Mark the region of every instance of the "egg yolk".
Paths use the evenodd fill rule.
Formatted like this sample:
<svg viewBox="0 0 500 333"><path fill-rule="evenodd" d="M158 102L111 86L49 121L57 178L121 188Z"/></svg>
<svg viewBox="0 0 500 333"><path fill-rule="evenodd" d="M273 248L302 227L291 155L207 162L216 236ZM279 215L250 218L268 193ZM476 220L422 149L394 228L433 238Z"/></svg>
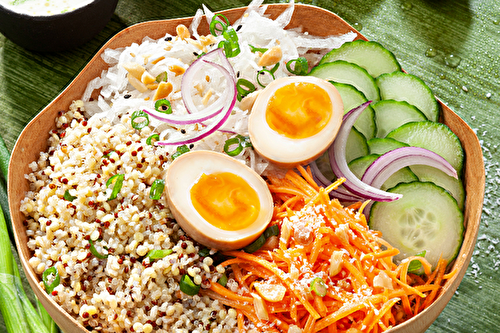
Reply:
<svg viewBox="0 0 500 333"><path fill-rule="evenodd" d="M260 202L256 191L241 177L229 172L221 172L207 175L203 174L198 181L190 190L191 199L194 207L201 216L209 223L218 228L229 231L234 231L243 229L255 222L259 214L260 206Z"/></svg>
<svg viewBox="0 0 500 333"><path fill-rule="evenodd" d="M291 139L301 139L310 137L320 132L326 125L329 121L332 113L332 103L327 92L315 84L311 83L300 82L286 85L276 90L268 103L266 111L266 120L271 129Z"/></svg>

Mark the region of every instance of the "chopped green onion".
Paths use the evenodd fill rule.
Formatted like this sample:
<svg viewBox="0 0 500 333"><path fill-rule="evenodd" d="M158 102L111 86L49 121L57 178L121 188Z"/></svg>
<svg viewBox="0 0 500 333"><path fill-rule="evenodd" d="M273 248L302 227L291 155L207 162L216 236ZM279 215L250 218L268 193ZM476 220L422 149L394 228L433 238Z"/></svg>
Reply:
<svg viewBox="0 0 500 333"><path fill-rule="evenodd" d="M310 291L314 291L318 296L323 297L326 295L327 291L327 287L325 283L322 278L318 277L317 277L313 279L310 284Z"/></svg>
<svg viewBox="0 0 500 333"><path fill-rule="evenodd" d="M156 134L153 134L147 138L146 143L149 145L153 145L152 140L154 140L159 141L160 139L160 138L159 134L155 133Z"/></svg>
<svg viewBox="0 0 500 333"><path fill-rule="evenodd" d="M164 189L165 185L165 181L162 179L156 179L153 183L151 187L149 195L150 199L154 200L158 200L160 199Z"/></svg>
<svg viewBox="0 0 500 333"><path fill-rule="evenodd" d="M167 81L168 77L168 76L167 72L163 72L156 76L156 81L159 83L163 81Z"/></svg>
<svg viewBox="0 0 500 333"><path fill-rule="evenodd" d="M108 179L106 183L106 187L109 187L114 181L114 184L112 192L110 196L107 201L113 200L116 199L116 198L122 187L124 179L125 174L116 174Z"/></svg>
<svg viewBox="0 0 500 333"><path fill-rule="evenodd" d="M89 239L90 249L91 253L96 257L100 259L105 259L109 256L106 254L106 255L99 253L95 247L93 242L92 239Z"/></svg>
<svg viewBox="0 0 500 333"><path fill-rule="evenodd" d="M218 280L217 282L224 287L225 287L228 281L228 278L226 274L223 274Z"/></svg>
<svg viewBox="0 0 500 333"><path fill-rule="evenodd" d="M198 255L201 257L205 257L209 256L210 252L210 249L206 248L203 248L198 251Z"/></svg>
<svg viewBox="0 0 500 333"><path fill-rule="evenodd" d="M279 226L276 224L273 225L268 227L264 232L264 236L267 238L274 236L278 236L279 234Z"/></svg>
<svg viewBox="0 0 500 333"><path fill-rule="evenodd" d="M157 259L161 259L171 254L174 251L171 249L167 249L163 250L152 250L147 253L146 258L149 258L151 262L152 261Z"/></svg>
<svg viewBox="0 0 500 333"><path fill-rule="evenodd" d="M197 285L193 282L188 274L184 274L181 278L180 283L179 281L180 290L184 293L188 295L193 296L199 293L200 287L201 286Z"/></svg>
<svg viewBox="0 0 500 333"><path fill-rule="evenodd" d="M408 272L410 273L419 274L422 266L421 262L417 260L412 260L409 265L408 268ZM425 257L426 252L424 249L424 251L418 253L416 256Z"/></svg>
<svg viewBox="0 0 500 333"><path fill-rule="evenodd" d="M149 125L149 119L148 114L141 110L137 110L132 113L131 120L131 124L134 129L139 130ZM140 121L142 117L144 120ZM139 118L137 122L136 119Z"/></svg>
<svg viewBox="0 0 500 333"><path fill-rule="evenodd" d="M171 102L166 99L160 99L155 102L155 110L159 112L167 114L171 114L172 112Z"/></svg>
<svg viewBox="0 0 500 333"><path fill-rule="evenodd" d="M255 85L248 80L240 78L238 80L236 84L238 101L241 101L242 98L255 91L256 91L256 89Z"/></svg>
<svg viewBox="0 0 500 333"><path fill-rule="evenodd" d="M173 154L172 155L172 160L174 160L181 155L190 151L189 147L186 145L182 145L177 147L177 152Z"/></svg>
<svg viewBox="0 0 500 333"><path fill-rule="evenodd" d="M279 64L281 63L277 62L270 71L273 75L279 67L281 65Z"/></svg>
<svg viewBox="0 0 500 333"><path fill-rule="evenodd" d="M221 14L215 14L212 19L209 26L210 32L212 35L217 36L217 32L221 32L219 33L222 34L226 31L228 26L230 25L229 21L226 16L225 16ZM220 17L225 21L218 20L216 19Z"/></svg>
<svg viewBox="0 0 500 333"><path fill-rule="evenodd" d="M60 276L58 270L54 266L45 270L42 275L42 280L44 284L46 292L50 295L54 289L60 284ZM49 280L48 279L50 275L54 275L54 277L53 281L49 284Z"/></svg>
<svg viewBox="0 0 500 333"><path fill-rule="evenodd" d="M198 57L196 58L199 58L206 54L206 52L202 52L196 56Z"/></svg>
<svg viewBox="0 0 500 333"><path fill-rule="evenodd" d="M265 234L261 234L256 240L247 246L243 248L244 251L248 253L253 253L260 249L264 244L266 240L266 237L263 235Z"/></svg>
<svg viewBox="0 0 500 333"><path fill-rule="evenodd" d="M307 59L303 57L299 57L299 58L291 60L286 63L286 67L289 72L295 75L306 75L308 71L308 64ZM294 64L294 68L292 70L291 65Z"/></svg>
<svg viewBox="0 0 500 333"><path fill-rule="evenodd" d="M63 197L65 199L63 200L72 201L77 198L76 196L72 196L69 192L69 190L66 190Z"/></svg>
<svg viewBox="0 0 500 333"><path fill-rule="evenodd" d="M237 135L236 137L230 138L225 142L224 148L224 152L230 156L234 156L233 157L238 155L242 152L244 148L248 147L252 147L252 145L250 141L249 142L249 137L244 137L241 135ZM235 146L232 150L230 148L234 146Z"/></svg>
<svg viewBox="0 0 500 333"><path fill-rule="evenodd" d="M110 151L104 155L103 154L103 158L109 158L111 154L111 153L115 152L112 150Z"/></svg>
<svg viewBox="0 0 500 333"><path fill-rule="evenodd" d="M275 79L275 77L273 73L269 70L265 69L263 69L257 72L257 82L260 86L264 88L268 84ZM266 76L267 72L269 74L272 79L268 82L266 83L261 82L261 76Z"/></svg>
<svg viewBox="0 0 500 333"><path fill-rule="evenodd" d="M269 49L265 48L258 48L253 46L249 44L249 46L251 50L251 52L256 53L254 52L259 52L264 53Z"/></svg>
<svg viewBox="0 0 500 333"><path fill-rule="evenodd" d="M229 58L237 56L240 52L241 51L239 46L237 33L236 32L233 28L228 28L223 33L223 35L226 40L225 41L221 41L218 45L219 48L224 48L224 51L227 58Z"/></svg>

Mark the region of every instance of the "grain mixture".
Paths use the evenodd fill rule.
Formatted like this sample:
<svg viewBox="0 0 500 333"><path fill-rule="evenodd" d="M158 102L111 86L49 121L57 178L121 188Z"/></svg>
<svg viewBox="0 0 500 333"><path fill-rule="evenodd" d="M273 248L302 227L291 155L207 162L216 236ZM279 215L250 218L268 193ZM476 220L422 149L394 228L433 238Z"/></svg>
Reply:
<svg viewBox="0 0 500 333"><path fill-rule="evenodd" d="M28 246L35 254L28 262L39 275L49 267L56 267L62 280L52 293L53 299L89 330L108 332L130 331L139 332L230 332L236 327L236 311L225 307L208 297L188 296L180 291L178 282L182 274L188 273L195 282L205 287L219 279L225 269L215 266L211 256L201 257L198 253L200 247L188 238L172 219L164 197L155 202L148 196L154 179L163 177L165 172L164 159L161 149L144 143L152 131L147 127L140 131L132 129L129 116L123 116L120 124L112 126L106 119L91 118L88 122L82 115L83 102L74 102L69 111L60 115L56 120L58 130L51 133L49 150L29 166L34 172L26 176L32 188L20 207L27 217ZM116 199L108 201L113 189L105 185L109 178L120 173L125 175L122 187ZM173 249L170 255L152 262L144 256L152 249ZM101 254L108 253L107 259L99 259L90 252L90 240Z"/></svg>

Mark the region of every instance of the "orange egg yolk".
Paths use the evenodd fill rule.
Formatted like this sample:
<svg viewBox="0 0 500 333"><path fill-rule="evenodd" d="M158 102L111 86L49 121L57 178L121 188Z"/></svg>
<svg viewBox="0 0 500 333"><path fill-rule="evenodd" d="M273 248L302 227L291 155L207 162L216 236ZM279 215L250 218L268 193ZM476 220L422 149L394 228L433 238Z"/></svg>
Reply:
<svg viewBox="0 0 500 333"><path fill-rule="evenodd" d="M330 120L332 113L332 102L327 92L315 84L302 82L286 85L276 90L274 94L269 100L266 111L266 120L271 129L291 139L301 139L313 136L321 131Z"/></svg>
<svg viewBox="0 0 500 333"><path fill-rule="evenodd" d="M235 231L243 229L255 222L259 214L260 208L260 203L259 198L255 190L241 177L229 172L221 172L207 175L203 174L198 181L190 190L191 198L193 205L199 214L209 223L218 228L229 231Z"/></svg>

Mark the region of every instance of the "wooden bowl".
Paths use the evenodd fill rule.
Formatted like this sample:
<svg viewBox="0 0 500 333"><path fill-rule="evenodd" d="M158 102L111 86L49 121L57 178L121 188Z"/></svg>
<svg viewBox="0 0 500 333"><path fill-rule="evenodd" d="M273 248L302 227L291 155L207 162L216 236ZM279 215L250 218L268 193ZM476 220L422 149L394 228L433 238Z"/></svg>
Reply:
<svg viewBox="0 0 500 333"><path fill-rule="evenodd" d="M40 279L28 263L31 253L27 246L26 228L23 224L24 217L20 210L20 203L29 187L24 175L30 172L29 163L37 160L40 152L46 151L49 131L55 128L54 120L59 110L68 110L72 101L81 98L88 82L99 75L108 66L101 58L104 49L124 47L133 43L140 43L145 35L158 40L167 33L175 35L175 27L180 24L189 25L192 18L145 22L126 28L106 43L68 87L29 123L21 134L13 150L9 168L8 183L9 204L17 246L20 254L21 262L31 286L45 308L64 332L86 332L85 328L64 311L57 303L52 300L40 286ZM464 148L466 157L465 170L465 188L467 192L464 217L465 233L463 244L452 268L458 271L451 279L447 280L439 296L431 306L415 317L389 331L393 333L413 333L424 332L439 315L453 295L460 283L469 264L478 233L484 193L485 175L482 152L478 139L472 130L457 114L440 102L442 109L442 119L460 139ZM306 5L295 5L295 12L288 28L303 27L312 35L322 36L342 34L352 31L358 34L358 39L367 39L338 16L326 10ZM286 4L268 5L267 13L274 19L286 8ZM221 12L232 22L241 16L246 8L238 8ZM208 25L200 25L199 34L208 34Z"/></svg>

